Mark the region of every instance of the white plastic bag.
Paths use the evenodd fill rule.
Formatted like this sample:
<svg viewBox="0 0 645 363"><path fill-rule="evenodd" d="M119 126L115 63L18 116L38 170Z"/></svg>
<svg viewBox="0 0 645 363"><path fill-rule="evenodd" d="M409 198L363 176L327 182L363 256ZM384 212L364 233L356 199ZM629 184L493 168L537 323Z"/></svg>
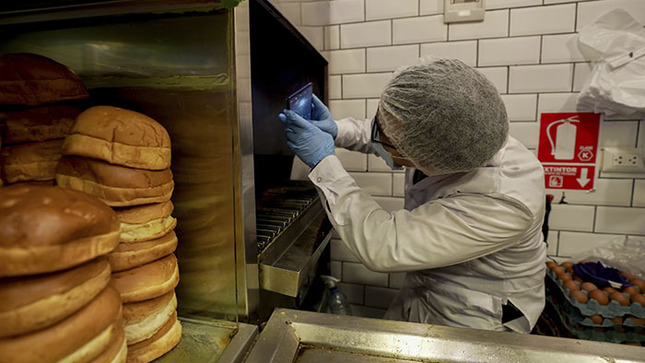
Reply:
<svg viewBox="0 0 645 363"><path fill-rule="evenodd" d="M598 113L604 113L608 116L630 116L641 117L645 116L645 29L623 9L615 9L601 16L593 22L580 30L578 37L578 46L584 57L592 63L592 71L578 98L580 109L592 111Z"/></svg>

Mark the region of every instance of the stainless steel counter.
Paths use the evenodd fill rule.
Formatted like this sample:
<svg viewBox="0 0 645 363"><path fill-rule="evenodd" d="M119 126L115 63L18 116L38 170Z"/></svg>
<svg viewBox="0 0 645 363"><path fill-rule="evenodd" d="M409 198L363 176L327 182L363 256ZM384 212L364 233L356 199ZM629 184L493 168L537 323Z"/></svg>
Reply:
<svg viewBox="0 0 645 363"><path fill-rule="evenodd" d="M645 362L645 349L641 347L559 338L503 332L497 332L363 318L281 309L277 309L271 317L245 362L380 362L483 362Z"/></svg>

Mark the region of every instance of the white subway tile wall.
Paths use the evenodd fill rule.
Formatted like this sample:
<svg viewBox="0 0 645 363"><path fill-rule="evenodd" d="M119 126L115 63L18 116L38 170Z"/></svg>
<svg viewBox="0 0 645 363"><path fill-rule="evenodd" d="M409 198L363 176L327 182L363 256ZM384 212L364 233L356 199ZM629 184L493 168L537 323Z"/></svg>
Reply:
<svg viewBox="0 0 645 363"><path fill-rule="evenodd" d="M393 46L369 48L367 50L367 72L374 72L393 71L402 66L415 64L418 62L419 54L419 45L413 45Z"/></svg>
<svg viewBox="0 0 645 363"><path fill-rule="evenodd" d="M535 64L539 63L540 51L540 37L533 36L531 37L505 38L482 40L479 41L479 66L517 65L520 64Z"/></svg>
<svg viewBox="0 0 645 363"><path fill-rule="evenodd" d="M624 9L640 23L645 25L645 0L487 0L485 19L481 22L444 24L443 19L444 0L275 0L280 9L329 60L329 105L334 117L372 118L375 112L381 92L397 68L417 63L419 57L429 56L457 58L478 68L497 88L506 106L511 134L535 152L538 146L541 113L578 111L577 98L592 71L590 61L584 58L577 45L577 32L600 15L618 8ZM548 254L556 258L566 258L584 250L598 246L625 235L645 241L645 178L625 175L619 177L599 176L592 191L572 191L546 190L555 196L548 237ZM331 274L342 279L341 288L350 298L354 315L380 318L403 281L405 273L383 273L370 271L358 261L336 235L331 243ZM402 171L392 171L377 156L337 149L336 153L343 165L363 188L387 211L403 209L404 175ZM614 117L601 122L599 147L645 147L645 121L626 117ZM563 196L566 204L557 204Z"/></svg>
<svg viewBox="0 0 645 363"><path fill-rule="evenodd" d="M345 117L351 117L359 119L365 118L365 99L352 99L350 100L332 100L328 102L328 107L332 115L335 119L339 119Z"/></svg>
<svg viewBox="0 0 645 363"><path fill-rule="evenodd" d="M508 67L487 67L485 68L479 68L479 71L487 77L491 81L501 94L507 93L508 75Z"/></svg>
<svg viewBox="0 0 645 363"><path fill-rule="evenodd" d="M607 243L616 238L620 237L619 235L605 234L571 232L561 231L559 239L559 247L558 256L572 256L579 252L597 247Z"/></svg>
<svg viewBox="0 0 645 363"><path fill-rule="evenodd" d="M414 16L418 15L418 11L419 7L418 0L399 0L395 1L387 0L365 0L366 4L366 20L388 19L406 17Z"/></svg>
<svg viewBox="0 0 645 363"><path fill-rule="evenodd" d="M329 63L328 66L328 70L329 74L360 73L365 73L365 49L335 50L324 52Z"/></svg>
<svg viewBox="0 0 645 363"><path fill-rule="evenodd" d="M490 11L486 13L485 19L481 22L475 22L453 23L449 25L449 41L472 39L495 38L508 36L508 28L509 10L501 10L499 11Z"/></svg>
<svg viewBox="0 0 645 363"><path fill-rule="evenodd" d="M420 49L421 57L428 56L443 58L453 58L458 59L465 63L474 67L477 65L477 41L460 41L458 42L422 44Z"/></svg>
<svg viewBox="0 0 645 363"><path fill-rule="evenodd" d="M542 63L546 63L581 62L585 61L585 59L578 49L577 38L577 34L574 33L570 34L542 36Z"/></svg>
<svg viewBox="0 0 645 363"><path fill-rule="evenodd" d="M537 101L537 94L520 94L518 95L500 95L505 104L508 118L511 122L516 121L536 121Z"/></svg>
<svg viewBox="0 0 645 363"><path fill-rule="evenodd" d="M448 26L443 23L443 15L436 16L431 16L400 19L393 20L393 43L398 44L419 43L437 41L443 41L447 40L447 36Z"/></svg>
<svg viewBox="0 0 645 363"><path fill-rule="evenodd" d="M574 31L576 4L565 4L563 5L534 7L511 10L510 17L510 35L515 36L543 34L565 33Z"/></svg>
<svg viewBox="0 0 645 363"><path fill-rule="evenodd" d="M393 289L381 287L365 286L365 305L374 307L383 308L388 308L394 297L398 291L398 289Z"/></svg>
<svg viewBox="0 0 645 363"><path fill-rule="evenodd" d="M553 65L536 65L518 66L510 67L509 84L509 93L523 93L546 92L559 92L570 91L572 87L573 69L573 64L555 64Z"/></svg>

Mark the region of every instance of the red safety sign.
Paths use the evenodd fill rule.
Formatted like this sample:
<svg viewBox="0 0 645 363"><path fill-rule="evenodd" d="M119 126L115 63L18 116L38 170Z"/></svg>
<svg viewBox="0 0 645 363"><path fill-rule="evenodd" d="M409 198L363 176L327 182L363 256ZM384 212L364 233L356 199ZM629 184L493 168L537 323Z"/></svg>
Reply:
<svg viewBox="0 0 645 363"><path fill-rule="evenodd" d="M588 190L593 189L595 173L595 164L598 147L598 138L601 114L592 113L542 113L540 123L540 135L538 149L538 158L543 165L545 176L545 187L551 189L574 190Z"/></svg>

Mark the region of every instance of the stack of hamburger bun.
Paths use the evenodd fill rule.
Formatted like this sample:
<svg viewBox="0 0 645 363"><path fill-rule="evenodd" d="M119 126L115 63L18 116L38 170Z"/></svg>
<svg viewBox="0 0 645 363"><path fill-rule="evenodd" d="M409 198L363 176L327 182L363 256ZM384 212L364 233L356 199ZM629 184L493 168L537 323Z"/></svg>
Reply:
<svg viewBox="0 0 645 363"><path fill-rule="evenodd" d="M181 327L176 314L177 302L174 292L179 280L177 260L174 254L177 244L177 238L174 232L177 220L172 216L173 206L170 200L174 186L173 175L170 169L171 157L171 147L169 135L163 126L151 118L137 112L109 106L97 106L88 109L78 116L62 147L63 155L56 169L56 182L60 186L85 192L98 198L113 208L120 223L119 243L115 250L107 256L112 269L112 284L119 292L124 304L123 313L128 351L128 362L148 362L170 351L181 340Z"/></svg>
<svg viewBox="0 0 645 363"><path fill-rule="evenodd" d="M110 285L111 269L106 255L118 245L120 226L115 212L101 201L85 193L53 186L21 183L0 188L0 360L14 362L77 361L125 362L127 353L122 317L122 305L119 292Z"/></svg>
<svg viewBox="0 0 645 363"><path fill-rule="evenodd" d="M82 111L77 101L88 98L88 93L81 79L69 68L49 58L29 53L10 53L0 55L0 103L3 127L2 138L3 147L0 151L0 178L6 184L34 181L53 183L55 168L60 158L63 141L76 117Z"/></svg>

